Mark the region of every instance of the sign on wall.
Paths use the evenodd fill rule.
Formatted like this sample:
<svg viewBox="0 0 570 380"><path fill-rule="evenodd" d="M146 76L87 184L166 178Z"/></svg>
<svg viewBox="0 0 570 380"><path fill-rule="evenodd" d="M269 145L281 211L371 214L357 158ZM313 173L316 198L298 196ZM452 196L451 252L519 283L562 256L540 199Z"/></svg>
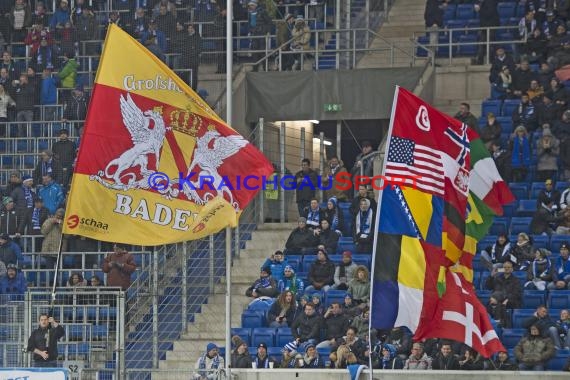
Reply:
<svg viewBox="0 0 570 380"><path fill-rule="evenodd" d="M67 370L62 368L0 368L0 380L67 380Z"/></svg>

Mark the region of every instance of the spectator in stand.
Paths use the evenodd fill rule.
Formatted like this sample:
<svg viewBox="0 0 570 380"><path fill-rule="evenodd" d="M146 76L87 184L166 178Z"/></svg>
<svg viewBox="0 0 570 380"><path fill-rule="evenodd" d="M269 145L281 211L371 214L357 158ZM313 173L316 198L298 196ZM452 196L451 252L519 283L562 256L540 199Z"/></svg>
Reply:
<svg viewBox="0 0 570 380"><path fill-rule="evenodd" d="M189 24L187 28L187 35L185 41L185 48L182 52L182 56L181 63L184 68L191 70L187 72L187 82L194 91L197 91L198 78L198 73L200 62L202 41L199 32L196 31L193 24Z"/></svg>
<svg viewBox="0 0 570 380"><path fill-rule="evenodd" d="M458 363L460 370L477 370L479 371L484 369L484 360L481 355L477 353L478 352L471 348L467 348L464 353L463 357L459 359Z"/></svg>
<svg viewBox="0 0 570 380"><path fill-rule="evenodd" d="M33 208L36 195L32 188L33 186L33 179L27 175L22 176L22 185L17 187L12 191L11 196L14 202L16 212L20 221L24 218L27 210Z"/></svg>
<svg viewBox="0 0 570 380"><path fill-rule="evenodd" d="M305 292L308 293L316 290L319 291L327 291L334 282L335 265L329 258L325 249L318 249L317 254L317 258L310 267L308 278L310 285L306 287Z"/></svg>
<svg viewBox="0 0 570 380"><path fill-rule="evenodd" d="M167 5L163 4L158 4L159 8L158 13L154 18L158 29L165 33L165 35L169 40L174 36L176 23L176 19L172 12L168 12Z"/></svg>
<svg viewBox="0 0 570 380"><path fill-rule="evenodd" d="M103 35L106 36L110 25L113 24L119 27L119 28L123 28L124 27L123 23L124 23L119 12L115 11L112 11L109 15L109 19L107 20L107 24L104 31ZM144 43L145 40L140 41Z"/></svg>
<svg viewBox="0 0 570 380"><path fill-rule="evenodd" d="M545 180L545 188L540 191L537 197L537 207L540 207L542 203L547 203L551 201L556 205L560 202L561 195L558 190L554 188L553 180L550 177ZM554 207L554 208L558 208L558 206Z"/></svg>
<svg viewBox="0 0 570 380"><path fill-rule="evenodd" d="M486 309L492 321L494 321L499 327L504 328L511 328L511 319L510 315L507 311L506 307L495 298L491 296L486 306Z"/></svg>
<svg viewBox="0 0 570 380"><path fill-rule="evenodd" d="M70 275L67 285L69 287L83 287L87 285L87 284L81 273L75 272Z"/></svg>
<svg viewBox="0 0 570 380"><path fill-rule="evenodd" d="M564 190L563 190L559 198L559 208L560 210L564 210L568 208L570 205L570 186L567 186L569 187Z"/></svg>
<svg viewBox="0 0 570 380"><path fill-rule="evenodd" d="M496 268L502 268L503 264L504 263L509 260L512 260L510 255L511 245L508 237L506 233L502 233L497 236L496 242L492 245L485 248L481 253L481 257L485 266L491 271Z"/></svg>
<svg viewBox="0 0 570 380"><path fill-rule="evenodd" d="M60 81L62 89L63 88L67 90L62 92L62 96L64 104L70 97L69 93L72 89L76 87L76 78L79 65L74 57L72 52L66 51L62 51L63 56L62 67L58 74L58 78Z"/></svg>
<svg viewBox="0 0 570 380"><path fill-rule="evenodd" d="M304 294L304 284L303 280L297 277L294 269L291 265L287 265L284 269L284 275L282 279L278 283L278 288L280 292L289 291L298 299Z"/></svg>
<svg viewBox="0 0 570 380"><path fill-rule="evenodd" d="M550 317L548 313L548 309L543 305L539 305L533 315L523 321L522 326L530 331L535 326L539 331L541 336L545 337L549 337L553 342L556 349L560 349L561 346L560 341L560 333L557 325L555 321Z"/></svg>
<svg viewBox="0 0 570 380"><path fill-rule="evenodd" d="M166 0L159 0L156 4L152 10L153 13L153 17L157 17L160 13L162 7L165 7L167 12L171 13L176 19L177 13L176 5L172 1Z"/></svg>
<svg viewBox="0 0 570 380"><path fill-rule="evenodd" d="M522 97L523 93L527 92L530 87L530 83L533 79L537 79L537 75L531 70L528 60L521 60L519 67L514 70L513 75L513 89L514 87L513 95L516 97Z"/></svg>
<svg viewBox="0 0 570 380"><path fill-rule="evenodd" d="M338 244L339 237L338 233L330 229L330 225L328 219L323 219L320 224L320 228L314 230L315 235L319 237L319 244L325 247L328 252L336 252Z"/></svg>
<svg viewBox="0 0 570 380"><path fill-rule="evenodd" d="M29 54L35 55L40 47L42 39L46 41L49 46L53 45L53 38L51 34L48 29L43 26L43 25L39 23L37 24L33 24L31 29L28 33L25 40L25 44L29 46Z"/></svg>
<svg viewBox="0 0 570 380"><path fill-rule="evenodd" d="M7 128L5 123L8 122L8 107L16 107L16 103L5 90L4 85L0 84L0 137L7 137Z"/></svg>
<svg viewBox="0 0 570 380"><path fill-rule="evenodd" d="M519 27L519 35L522 40L527 36L530 36L537 27L538 24L535 18L535 14L534 10L527 10L525 16L521 18L518 25Z"/></svg>
<svg viewBox="0 0 570 380"><path fill-rule="evenodd" d="M553 102L561 109L565 109L567 105L568 101L568 97L567 92L565 87L555 75L550 81L549 87L546 91L551 97ZM557 120L560 115L559 114L555 114Z"/></svg>
<svg viewBox="0 0 570 380"><path fill-rule="evenodd" d="M453 353L452 348L450 343L445 342L441 345L441 349L439 353L433 358L432 365L432 369L437 370L459 370L459 364L457 359Z"/></svg>
<svg viewBox="0 0 570 380"><path fill-rule="evenodd" d="M372 193L367 185L360 184L358 187L358 193L353 199L349 210L352 215L355 216L359 213L360 209L360 204L361 200L365 198L370 201L370 206L373 210L377 210L377 204Z"/></svg>
<svg viewBox="0 0 570 380"><path fill-rule="evenodd" d="M508 309L514 309L522 307L522 296L523 292L520 280L512 274L513 272L513 263L508 261L503 264L504 273L497 270L495 268L485 282L485 288L494 292L490 295L493 297L504 305Z"/></svg>
<svg viewBox="0 0 570 380"><path fill-rule="evenodd" d="M320 316L324 316L326 310L324 304L323 305L321 293L317 292L313 292L315 293L311 294L310 300L313 304L315 308L315 312Z"/></svg>
<svg viewBox="0 0 570 380"><path fill-rule="evenodd" d="M273 23L271 18L267 12L263 7L259 6L258 1L254 0L247 1L248 13L248 35L252 36L250 43L250 49L254 51L266 50L266 42L265 37L271 30ZM256 53L252 53L253 61L255 62L261 59L266 54L263 52L258 52ZM255 65L252 71L258 71L260 65Z"/></svg>
<svg viewBox="0 0 570 380"><path fill-rule="evenodd" d="M570 235L570 209L567 208L557 213L557 215L560 219L558 222L554 233L558 235Z"/></svg>
<svg viewBox="0 0 570 380"><path fill-rule="evenodd" d="M360 200L360 211L356 216L353 225L353 237L356 247L357 252L368 253L372 251L372 245L374 233L375 211L370 206L370 201L366 198Z"/></svg>
<svg viewBox="0 0 570 380"><path fill-rule="evenodd" d="M560 319L556 323L560 334L561 342L561 349L570 349L570 313L568 309L564 309L560 311Z"/></svg>
<svg viewBox="0 0 570 380"><path fill-rule="evenodd" d="M147 32L150 19L146 14L146 10L142 7L138 7L135 12L134 19L132 24L130 33L135 39L140 40L142 39L142 35Z"/></svg>
<svg viewBox="0 0 570 380"><path fill-rule="evenodd" d="M547 37L540 28L536 28L528 37L526 44L523 45L522 49L522 53L524 53L526 58L532 63L538 63L543 62L546 58L547 49L548 41Z"/></svg>
<svg viewBox="0 0 570 380"><path fill-rule="evenodd" d="M488 150L492 142L496 141L500 141L501 133L501 127L500 123L496 119L494 113L490 112L487 115L487 122L485 126L481 129L481 133L480 135L481 139L485 144Z"/></svg>
<svg viewBox="0 0 570 380"><path fill-rule="evenodd" d="M334 351L338 346L337 341L343 337L350 324L349 318L343 313L343 310L338 302L333 302L324 314L324 323L323 328L325 329L324 340L317 345L317 349L322 348L329 348Z"/></svg>
<svg viewBox="0 0 570 380"><path fill-rule="evenodd" d="M554 75L552 68L549 63L545 62L542 62L538 71L537 77L540 85L546 92L550 86L550 82L552 78Z"/></svg>
<svg viewBox="0 0 570 380"><path fill-rule="evenodd" d="M522 232L517 235L517 241L515 245L511 249L511 260L516 264L517 270L526 270L531 261L534 260L534 250L533 245L527 233Z"/></svg>
<svg viewBox="0 0 570 380"><path fill-rule="evenodd" d="M404 364L403 369L408 370L428 370L432 368L432 359L424 351L423 344L418 342L413 343L410 355Z"/></svg>
<svg viewBox="0 0 570 380"><path fill-rule="evenodd" d="M54 68L57 54L53 46L49 44L47 38L42 37L40 41L40 45L36 51L33 55L30 63L31 67L33 67L35 71L43 71L44 69L48 69L52 70Z"/></svg>
<svg viewBox="0 0 570 380"><path fill-rule="evenodd" d="M378 365L373 367L386 370L393 369L403 369L403 363L400 357L397 356L395 347L390 344L383 344L381 350L381 355L378 359Z"/></svg>
<svg viewBox="0 0 570 380"><path fill-rule="evenodd" d="M88 285L95 288L104 287L105 285L102 281L97 275L93 275L89 281L89 283Z"/></svg>
<svg viewBox="0 0 570 380"><path fill-rule="evenodd" d="M0 233L6 233L13 236L16 232L19 221L18 215L15 209L15 205L13 199L10 197L3 197L2 202L3 206L0 212Z"/></svg>
<svg viewBox="0 0 570 380"><path fill-rule="evenodd" d="M125 290L131 285L131 275L135 272L137 267L133 255L127 251L125 245L116 242L113 247L113 252L106 256L103 263L102 269L104 273L107 273L107 286L114 287L119 287L123 290Z"/></svg>
<svg viewBox="0 0 570 380"><path fill-rule="evenodd" d="M550 252L543 248L535 249L535 258L527 270L527 281L524 286L525 289L534 290L546 290L546 286L553 280L554 273L554 269L548 256Z"/></svg>
<svg viewBox="0 0 570 380"><path fill-rule="evenodd" d="M292 231L287 241L285 246L286 248L285 253L313 253L315 250L319 242L313 231L308 228L307 229L306 218L300 217L298 220L298 227Z"/></svg>
<svg viewBox="0 0 570 380"><path fill-rule="evenodd" d="M4 51L2 54L2 61L0 64L0 68L4 68L7 70L8 76L12 79L18 79L21 73L21 67L19 67L17 63L13 60L11 55L9 51Z"/></svg>
<svg viewBox="0 0 570 380"><path fill-rule="evenodd" d="M495 27L499 26L500 20L497 5L497 0L478 0L474 5L474 10L479 14L480 24L480 28ZM487 41L495 41L495 29L484 29L479 32L479 42L484 43L478 47L477 64L483 65L484 59L487 49Z"/></svg>
<svg viewBox="0 0 570 380"><path fill-rule="evenodd" d="M355 272L358 267L359 266L352 261L352 253L349 251L344 251L342 254L342 259L340 263L336 266L334 276L334 284L331 289L343 290L347 290L349 282L354 278Z"/></svg>
<svg viewBox="0 0 570 380"><path fill-rule="evenodd" d="M270 268L272 275L276 282L279 282L283 277L285 267L288 266L288 260L284 255L282 251L278 250L268 258L266 259L261 268Z"/></svg>
<svg viewBox="0 0 570 380"><path fill-rule="evenodd" d="M225 365L224 362L224 358L219 354L219 350L216 344L212 343L208 343L206 347L206 351L197 361L195 365L195 373L193 377L194 380L214 380L218 378L217 370L223 369Z"/></svg>
<svg viewBox="0 0 570 380"><path fill-rule="evenodd" d="M327 220L330 226L330 228L334 233L335 231L338 236L342 236L342 231L344 228L344 218L342 210L338 206L338 201L336 197L331 197L327 203L327 207L323 211L323 218Z"/></svg>
<svg viewBox="0 0 570 380"><path fill-rule="evenodd" d="M50 23L50 29L53 31L57 29L63 28L66 22L70 21L71 14L68 3L68 0L61 0L58 7L55 11L51 18Z"/></svg>
<svg viewBox="0 0 570 380"><path fill-rule="evenodd" d="M355 159L355 163L353 167L350 172L355 180L354 183L360 186L360 182L356 181L357 176L372 177L373 175L373 166L374 156L368 156L373 150L372 143L369 141L362 141L362 150Z"/></svg>
<svg viewBox="0 0 570 380"><path fill-rule="evenodd" d="M78 50L81 55L93 55L97 54L100 43L96 42L85 42L88 41L99 39L99 31L96 17L92 7L85 7L82 12L73 19L73 24L77 33L77 37L80 45Z"/></svg>
<svg viewBox="0 0 570 380"><path fill-rule="evenodd" d="M537 142L537 154L538 158L537 165L537 180L545 180L553 177L558 172L558 158L560 151L560 142L552 134L549 128L544 128L542 136Z"/></svg>
<svg viewBox="0 0 570 380"><path fill-rule="evenodd" d="M56 259L60 245L61 240L61 248L62 252L67 251L67 239L64 237L62 241L62 224L65 213L64 209L60 208L44 222L41 228L41 232L44 237L42 244L42 257L45 261L46 267L48 269L53 269L56 263Z"/></svg>
<svg viewBox="0 0 570 380"><path fill-rule="evenodd" d="M65 336L65 329L53 318L42 312L39 317L39 327L35 330L32 333L28 340L27 352L33 352L33 367L57 367L58 349L58 340Z"/></svg>
<svg viewBox="0 0 570 380"><path fill-rule="evenodd" d="M552 290L561 289L561 290L570 289L570 265L569 252L570 246L568 242L563 242L560 247L560 256L556 258L554 265L554 276L553 281L548 286L548 290Z"/></svg>
<svg viewBox="0 0 570 380"><path fill-rule="evenodd" d="M479 133L478 127L478 123L477 119L470 111L470 104L463 102L460 104L459 111L455 114L454 118L466 124L475 131Z"/></svg>
<svg viewBox="0 0 570 380"><path fill-rule="evenodd" d="M245 295L249 297L255 298L262 297L276 297L279 293L275 279L272 278L270 269L266 267L260 270L260 277L246 290Z"/></svg>
<svg viewBox="0 0 570 380"><path fill-rule="evenodd" d="M388 331L385 331L384 335L380 337L380 341L384 343L392 344L396 349L398 355L406 356L408 352L410 352L412 345L412 335L410 331L405 327L395 327Z"/></svg>
<svg viewBox="0 0 570 380"><path fill-rule="evenodd" d="M565 141L570 141L570 109L563 112L561 119L554 123L552 131L555 137L561 141L564 146Z"/></svg>
<svg viewBox="0 0 570 380"><path fill-rule="evenodd" d="M527 130L523 124L516 127L510 142L512 155L511 162L511 172L513 181L518 182L524 181L530 166L531 156L531 149Z"/></svg>
<svg viewBox="0 0 570 380"><path fill-rule="evenodd" d="M529 89L527 91L528 97L529 95L529 100L536 106L540 101L541 100L541 96L544 94L544 90L540 85L537 79L532 79L534 80L531 80Z"/></svg>
<svg viewBox="0 0 570 380"><path fill-rule="evenodd" d="M24 301L24 295L27 290L27 284L26 279L23 273L19 271L16 264L8 264L6 267L6 275L1 277L0 278L0 294L11 296L8 298L12 301Z"/></svg>
<svg viewBox="0 0 570 380"><path fill-rule="evenodd" d="M521 125L525 127L528 132L533 132L538 128L537 119L537 114L534 105L530 101L528 93L524 92L520 95L521 97L521 101L518 106L518 107L513 110L512 119L514 125L520 126Z"/></svg>
<svg viewBox="0 0 570 380"><path fill-rule="evenodd" d="M65 101L62 121L66 122L70 122L73 126L77 136L81 136L83 131L84 121L87 114L89 99L87 95L86 96L82 85L77 85L72 92L70 97Z"/></svg>
<svg viewBox="0 0 570 380"><path fill-rule="evenodd" d="M11 79L9 75L8 71L6 68L2 67L1 69L0 67L0 83L4 88L5 92L11 96L13 95L9 93L12 90Z"/></svg>
<svg viewBox="0 0 570 380"><path fill-rule="evenodd" d="M515 70L515 63L513 57L505 52L505 49L500 46L496 48L496 54L491 61L491 68L490 73L489 80L492 84L497 82L499 79L499 74L504 71L504 67L508 67L510 74Z"/></svg>
<svg viewBox="0 0 570 380"><path fill-rule="evenodd" d="M324 210L320 208L318 198L312 198L308 207L304 211L302 215L307 219L307 228L314 230L320 228L320 223L324 218Z"/></svg>
<svg viewBox="0 0 570 380"><path fill-rule="evenodd" d="M28 77L25 73L21 73L19 79L20 80L14 80L12 84L14 96L14 100L16 103L16 121L21 122L32 122L34 119L34 108L36 97L36 89L31 83L30 85ZM27 131L26 133L27 124L20 124L18 130L18 137L27 137Z"/></svg>
<svg viewBox="0 0 570 380"><path fill-rule="evenodd" d="M62 180L61 184L66 188L69 184L73 170L73 166L76 156L77 147L75 143L68 138L70 132L66 129L61 129L59 132L59 140L55 142L52 146L53 157L61 164Z"/></svg>
<svg viewBox="0 0 570 380"><path fill-rule="evenodd" d="M291 326L291 331L297 345L303 344L304 347L308 344L316 344L320 339L320 332L323 321L322 317L315 312L315 306L311 303L307 303L304 308L304 311L297 316Z"/></svg>
<svg viewBox="0 0 570 380"><path fill-rule="evenodd" d="M240 337L236 335L236 336L232 337L232 341L234 344L235 348L231 356L231 368L251 368L252 359L248 351L248 347L247 343L243 341Z"/></svg>
<svg viewBox="0 0 570 380"><path fill-rule="evenodd" d="M19 43L24 42L27 32L27 28L31 27L32 18L32 14L29 3L23 0L15 0L14 6L12 8L8 16L11 28L11 39L12 43Z"/></svg>
<svg viewBox="0 0 570 380"><path fill-rule="evenodd" d="M51 121L56 120L57 110L57 86L55 78L52 75L52 69L48 68L44 68L42 72L42 76L40 94L40 103L42 107L42 114L41 119L47 121Z"/></svg>
<svg viewBox="0 0 570 380"><path fill-rule="evenodd" d="M547 46L548 48L548 57L547 62L552 65L554 69L558 69L566 64L568 59L568 50L570 42L570 36L567 35L567 30L566 25L562 24L557 26L555 35L551 37L551 38Z"/></svg>
<svg viewBox="0 0 570 380"><path fill-rule="evenodd" d="M48 23L49 17L46 12L45 4L41 1L36 1L35 4L35 9L33 13L32 14L32 19L31 21L32 25L40 25L44 28L48 27Z"/></svg>
<svg viewBox="0 0 570 380"><path fill-rule="evenodd" d="M339 157L333 156L329 161L325 168L322 180L323 186L324 188L328 188L330 185L330 189L324 191L324 197L327 199L335 198L339 202L344 202L348 201L347 195L346 191L340 189L340 187L344 185L336 178L341 173L348 173L342 161L337 158ZM335 207L339 206L335 203Z"/></svg>
<svg viewBox="0 0 570 380"><path fill-rule="evenodd" d="M563 181L570 181L570 144L567 144L570 140L566 139L565 141L562 141L560 153L560 162L561 164L559 170L559 179ZM568 205L569 200L564 204Z"/></svg>
<svg viewBox="0 0 570 380"><path fill-rule="evenodd" d="M294 51L300 51L301 53L296 58L293 64L292 69L293 71L298 70L303 70L304 59L302 51L310 50L311 31L309 27L304 19L301 15L298 15L295 20L294 26L291 32L293 40L291 43L291 49Z"/></svg>
<svg viewBox="0 0 570 380"><path fill-rule="evenodd" d="M488 362L491 365L485 369L489 370L510 371L517 370L517 365L511 360L507 351L500 351L494 359L489 359Z"/></svg>
<svg viewBox="0 0 570 380"><path fill-rule="evenodd" d="M7 233L2 233L0 236L0 260L6 265L12 264L17 265L18 263L23 261L23 257L21 249L18 244L13 241Z"/></svg>
<svg viewBox="0 0 570 380"><path fill-rule="evenodd" d="M443 17L444 15L444 11L448 4L448 1L441 2L437 0L427 0L424 13L424 19L426 28L430 31L430 45L434 46L438 44L438 39L439 29L444 27Z"/></svg>
<svg viewBox="0 0 570 380"><path fill-rule="evenodd" d="M370 293L370 286L369 273L367 268L363 265L359 265L354 273L354 277L349 281L348 286L348 292L352 294L353 302L358 305L363 304L369 303Z"/></svg>
<svg viewBox="0 0 570 380"><path fill-rule="evenodd" d="M554 201L550 200L546 203L542 203L533 216L531 221L530 228L531 233L537 235L552 235L554 231L557 224L564 220L565 216L563 215L556 215L554 207Z"/></svg>
<svg viewBox="0 0 570 380"><path fill-rule="evenodd" d="M49 175L53 180L59 184L63 183L62 182L62 169L61 164L53 155L52 151L45 149L40 154L40 161L37 165L34 171L33 176L33 181L36 183L43 183L43 176ZM46 201L45 197L43 201Z"/></svg>
<svg viewBox="0 0 570 380"><path fill-rule="evenodd" d="M560 108L557 104L552 101L552 93L546 93L541 96L541 101L537 103L536 112L537 112L538 124L540 126L544 129L546 126L551 127L559 118Z"/></svg>
<svg viewBox="0 0 570 380"><path fill-rule="evenodd" d="M290 290L284 290L273 303L267 313L267 322L270 327L291 327L291 326L297 315L298 311L297 304L295 300L295 294Z"/></svg>
<svg viewBox="0 0 570 380"><path fill-rule="evenodd" d="M34 205L32 208L28 208L25 215L20 221L17 232L14 236L19 237L22 235L32 235L33 244L29 246L35 248L28 250L34 252L40 252L42 246L43 238L41 231L41 227L48 218L49 216L49 211L44 206L42 198L36 196L34 200Z"/></svg>
<svg viewBox="0 0 570 380"><path fill-rule="evenodd" d="M358 337L358 330L352 326L347 329L344 337L339 342L340 344L337 350L333 352L328 356L332 362L330 366L334 365L334 368L347 368L348 365L353 364L368 364L369 360L367 352L368 350L367 343Z"/></svg>
<svg viewBox="0 0 570 380"><path fill-rule="evenodd" d="M555 354L555 348L551 338L549 337L542 337L538 326L533 324L530 328L530 334L522 338L516 346L514 350L515 355L519 364L519 370L523 370L544 371L546 368L546 364Z"/></svg>
<svg viewBox="0 0 570 380"><path fill-rule="evenodd" d="M56 210L63 204L65 197L62 187L58 183L54 181L50 173L45 173L42 178L42 182L43 186L38 190L39 196L44 200L44 205L48 210L50 215L55 214Z"/></svg>
<svg viewBox="0 0 570 380"><path fill-rule="evenodd" d="M226 27L227 11L225 4L217 4L217 13L214 18L213 23L213 37L218 37L215 41L217 51L216 58L217 67L216 74L226 73ZM238 20L237 16L235 19Z"/></svg>
<svg viewBox="0 0 570 380"><path fill-rule="evenodd" d="M321 359L316 347L310 343L305 346L305 354L301 356L301 354L297 354L297 361L298 365L297 368L316 369L320 368L324 368L325 362Z"/></svg>
<svg viewBox="0 0 570 380"><path fill-rule="evenodd" d="M489 151L494 162L500 174L504 181L509 182L511 181L512 171L511 167L512 157L510 151L501 147L500 140L491 142Z"/></svg>
<svg viewBox="0 0 570 380"><path fill-rule="evenodd" d="M296 200L298 208L299 216L304 216L306 208L310 207L311 200L315 198L315 195L317 183L317 172L311 169L311 163L309 159L303 159L301 163L302 169L295 174L295 178ZM318 206L318 199L317 204Z"/></svg>

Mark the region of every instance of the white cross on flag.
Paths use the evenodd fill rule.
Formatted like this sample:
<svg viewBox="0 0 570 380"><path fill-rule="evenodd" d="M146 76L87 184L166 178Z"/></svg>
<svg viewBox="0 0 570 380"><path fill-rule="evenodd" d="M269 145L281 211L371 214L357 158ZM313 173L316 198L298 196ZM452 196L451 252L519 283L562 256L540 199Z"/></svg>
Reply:
<svg viewBox="0 0 570 380"><path fill-rule="evenodd" d="M462 274L446 271L446 291L442 298L437 297L437 294L426 298L424 293L424 307L422 311L433 310L433 316L422 315L421 321L414 337L415 341L431 338L438 338L449 339L465 343L487 358L494 353L506 350L500 341L489 319L486 309L478 299L472 285L464 279ZM432 307L425 307L427 303L433 302Z"/></svg>

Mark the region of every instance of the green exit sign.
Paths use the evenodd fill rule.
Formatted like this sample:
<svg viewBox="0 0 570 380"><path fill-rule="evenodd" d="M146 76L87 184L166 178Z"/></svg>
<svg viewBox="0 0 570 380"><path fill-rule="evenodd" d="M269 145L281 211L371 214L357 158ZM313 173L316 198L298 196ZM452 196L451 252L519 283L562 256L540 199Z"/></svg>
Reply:
<svg viewBox="0 0 570 380"><path fill-rule="evenodd" d="M327 112L337 112L342 111L342 104L328 103L326 104L324 104L324 111Z"/></svg>

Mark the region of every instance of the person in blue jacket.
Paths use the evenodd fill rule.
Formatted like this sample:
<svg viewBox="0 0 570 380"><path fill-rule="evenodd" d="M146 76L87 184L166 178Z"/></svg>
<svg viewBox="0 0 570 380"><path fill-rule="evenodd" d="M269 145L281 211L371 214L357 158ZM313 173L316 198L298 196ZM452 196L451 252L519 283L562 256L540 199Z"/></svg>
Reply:
<svg viewBox="0 0 570 380"><path fill-rule="evenodd" d="M9 295L12 300L23 300L24 295L27 290L27 283L24 274L18 270L18 267L14 264L7 264L7 271L6 275L0 278L0 294Z"/></svg>

